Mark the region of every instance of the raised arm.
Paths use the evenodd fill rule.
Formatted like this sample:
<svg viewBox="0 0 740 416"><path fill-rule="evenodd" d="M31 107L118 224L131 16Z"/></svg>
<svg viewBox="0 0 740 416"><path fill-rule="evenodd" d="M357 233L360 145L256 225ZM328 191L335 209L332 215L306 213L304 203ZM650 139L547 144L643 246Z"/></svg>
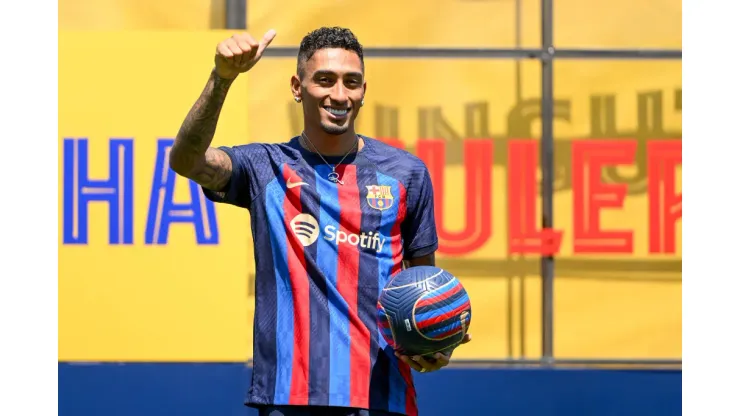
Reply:
<svg viewBox="0 0 740 416"><path fill-rule="evenodd" d="M275 31L271 30L266 33L261 41L257 42L247 33L235 35L217 45L215 60L215 66L199 98L192 107L181 126L170 153L170 166L177 173L192 180L206 188L218 192L223 191L231 176L232 170L232 162L229 156L221 150L211 147L220 113L230 87L238 75L251 69L260 59L265 49L275 37Z"/></svg>
<svg viewBox="0 0 740 416"><path fill-rule="evenodd" d="M187 115L177 135L170 153L170 166L175 172L196 182L208 189L215 191L221 191L228 182L232 170L231 159L221 150L209 147L214 135L220 112L226 97L229 88L235 79L222 79L214 70L211 74L205 87L200 96Z"/></svg>

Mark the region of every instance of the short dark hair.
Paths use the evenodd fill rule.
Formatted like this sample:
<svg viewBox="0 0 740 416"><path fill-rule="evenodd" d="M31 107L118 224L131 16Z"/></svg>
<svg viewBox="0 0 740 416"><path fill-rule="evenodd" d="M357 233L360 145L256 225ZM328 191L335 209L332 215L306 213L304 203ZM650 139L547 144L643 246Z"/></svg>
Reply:
<svg viewBox="0 0 740 416"><path fill-rule="evenodd" d="M303 78L305 70L305 64L314 54L317 50L332 48L338 48L348 50L356 53L360 59L364 73L364 61L363 48L356 37L350 29L338 27L322 27L311 32L304 37L301 42L298 55L297 70L299 76Z"/></svg>

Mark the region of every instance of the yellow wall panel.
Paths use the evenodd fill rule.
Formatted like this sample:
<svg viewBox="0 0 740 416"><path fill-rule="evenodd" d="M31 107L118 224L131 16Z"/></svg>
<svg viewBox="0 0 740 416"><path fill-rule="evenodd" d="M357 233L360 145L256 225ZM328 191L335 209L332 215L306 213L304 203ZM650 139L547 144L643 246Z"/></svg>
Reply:
<svg viewBox="0 0 740 416"><path fill-rule="evenodd" d="M252 269L247 211L216 205L219 239L216 245L197 245L193 223L171 224L167 244L145 244L145 238L157 152L157 141L161 138L174 138L185 115L202 90L213 64L212 57L216 42L226 35L216 32L170 33L147 33L98 32L94 35L62 32L60 36L59 69L59 126L60 187L59 298L59 360L236 360L246 358L251 341L247 296L248 274ZM106 180L109 175L109 138L132 138L134 147L133 198L133 244L109 245L109 205L102 202L90 202L88 244L63 244L64 138L88 138L90 179ZM231 90L217 132L218 144L236 144L247 139L247 100L246 79L239 79ZM187 203L191 201L186 179L176 178L174 202Z"/></svg>
<svg viewBox="0 0 740 416"><path fill-rule="evenodd" d="M220 28L224 27L224 0L61 0L58 7L59 30L203 30Z"/></svg>
<svg viewBox="0 0 740 416"><path fill-rule="evenodd" d="M678 0L623 0L618 2L607 0L557 0L554 7L554 42L559 47L566 48L669 48L680 49L682 45L682 2Z"/></svg>
<svg viewBox="0 0 740 416"><path fill-rule="evenodd" d="M366 46L418 46L509 47L514 46L537 47L540 43L540 0L497 1L436 0L432 8L426 0L360 2L349 0L248 0L248 29L260 35L270 28L279 30L275 45L297 45L307 32L324 25L337 25L351 28ZM561 0L556 3L554 10L555 45L559 47L680 48L682 43L682 3L677 0L625 0L618 2L603 0ZM59 3L59 30L198 30L224 28L225 0L64 0Z"/></svg>
<svg viewBox="0 0 740 416"><path fill-rule="evenodd" d="M541 41L541 2L537 0L499 0L495 1L437 0L432 3L424 0L359 2L351 0L316 0L312 1L288 0L249 0L248 5L249 30L261 33L274 27L279 34L275 44L296 46L306 33L320 26L340 26L352 28L363 44L369 46L385 46L538 47ZM682 3L678 0L624 0L617 2L605 0L559 0L554 7L554 38L556 47L681 48Z"/></svg>
<svg viewBox="0 0 740 416"><path fill-rule="evenodd" d="M166 244L146 244L159 139L172 138L208 77L215 45L231 32L127 32L60 33L59 142L60 157L59 324L59 360L200 360L239 361L251 356L253 263L247 211L225 206L215 206L219 244L199 244L192 224L172 224ZM540 347L539 262L536 255L509 255L510 169L507 152L512 139L538 138L539 72L536 62L464 60L401 60L367 59L368 96L358 123L361 134L399 138L411 151L418 151L421 136L445 139L444 214L437 225L452 233L465 227L468 194L463 143L468 137L491 141L494 151L490 201L491 232L482 245L464 253L440 255L440 264L461 277L473 300L474 317L471 330L476 341L459 349L455 356L469 358L502 357L510 353L537 356ZM639 186L628 195L623 208L601 212L602 228L628 228L635 233L632 253L587 255L573 252L573 189L565 185L555 196L556 227L564 233L556 271L556 353L560 356L665 357L681 354L681 227L678 221L675 253L649 253L649 197ZM556 156L558 180L567 182L572 168L570 153L573 139L595 138L597 103L613 100L615 139L636 139L639 147L654 139L681 139L681 64L676 62L565 62L556 64L555 94L562 108L556 111ZM65 141L87 137L89 178L104 180L109 176L109 138L133 138L133 244L109 244L109 206L104 203L90 203L87 244L64 244ZM282 141L301 131L300 107L293 102L288 86L295 59L265 59L234 86L223 110L214 145ZM174 202L190 203L187 181L176 179ZM639 174L642 161L620 169L621 181ZM162 206L154 210L161 226ZM679 167L677 189L681 187Z"/></svg>

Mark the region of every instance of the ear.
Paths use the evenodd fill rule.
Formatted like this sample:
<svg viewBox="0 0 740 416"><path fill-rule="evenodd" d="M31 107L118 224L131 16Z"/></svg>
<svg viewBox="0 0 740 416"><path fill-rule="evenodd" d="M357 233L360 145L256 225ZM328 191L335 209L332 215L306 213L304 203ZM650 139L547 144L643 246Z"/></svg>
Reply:
<svg viewBox="0 0 740 416"><path fill-rule="evenodd" d="M363 84L363 95L362 97L364 103L364 98L367 93L367 81L364 81Z"/></svg>
<svg viewBox="0 0 740 416"><path fill-rule="evenodd" d="M297 75L293 75L291 78L290 82L291 86L291 92L293 96L293 98L297 101L298 101L303 98L302 97L301 82Z"/></svg>

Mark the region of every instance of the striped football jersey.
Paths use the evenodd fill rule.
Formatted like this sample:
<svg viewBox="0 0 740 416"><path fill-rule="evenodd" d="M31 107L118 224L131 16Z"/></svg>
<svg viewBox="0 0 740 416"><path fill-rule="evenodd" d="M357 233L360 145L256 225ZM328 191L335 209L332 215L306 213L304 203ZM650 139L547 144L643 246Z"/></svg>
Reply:
<svg viewBox="0 0 740 416"><path fill-rule="evenodd" d="M304 149L296 137L285 143L275 144L256 143L222 148L232 159L233 175L225 192L204 191L209 199L246 208L250 211L256 270L254 331L253 378L247 401L248 405L307 405L353 407L417 415L416 397L410 368L396 357L382 336L376 320L376 306L379 294L391 275L402 270L402 260L434 253L438 245L434 214L432 182L425 164L412 154L363 135L364 145L360 151L350 155L336 169L342 183L338 184L327 179L333 168L317 155ZM337 163L341 157L326 157L328 163Z"/></svg>

